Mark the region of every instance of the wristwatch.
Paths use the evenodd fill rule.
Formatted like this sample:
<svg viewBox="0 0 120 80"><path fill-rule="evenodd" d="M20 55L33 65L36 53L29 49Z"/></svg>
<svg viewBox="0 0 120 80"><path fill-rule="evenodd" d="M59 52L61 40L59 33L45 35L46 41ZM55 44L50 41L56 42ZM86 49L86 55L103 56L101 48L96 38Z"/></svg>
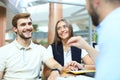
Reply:
<svg viewBox="0 0 120 80"><path fill-rule="evenodd" d="M58 71L60 75L60 70L56 68L50 70L53 71Z"/></svg>

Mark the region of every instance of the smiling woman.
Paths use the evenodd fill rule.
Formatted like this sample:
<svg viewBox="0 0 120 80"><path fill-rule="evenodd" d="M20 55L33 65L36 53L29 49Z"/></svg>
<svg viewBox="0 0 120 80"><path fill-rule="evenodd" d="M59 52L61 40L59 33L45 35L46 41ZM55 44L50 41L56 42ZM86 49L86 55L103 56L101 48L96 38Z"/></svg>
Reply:
<svg viewBox="0 0 120 80"><path fill-rule="evenodd" d="M67 45L67 41L72 37L74 36L73 32L73 28L71 24L65 19L61 19L57 21L55 27L55 34L53 43L49 45L47 49L50 55L51 54L52 54L54 58L60 65L65 66L72 61L75 61L75 64L77 61L80 65L79 69L95 69L94 64L94 63L91 58L88 54L88 53L90 54L91 52L87 52L87 50L81 48L81 49L76 48L78 47L69 46ZM48 78L46 77L51 77L51 75L49 70L45 65L44 67L43 76L45 79L45 80ZM83 62L86 65L84 66L83 67ZM74 62L73 63L74 65Z"/></svg>

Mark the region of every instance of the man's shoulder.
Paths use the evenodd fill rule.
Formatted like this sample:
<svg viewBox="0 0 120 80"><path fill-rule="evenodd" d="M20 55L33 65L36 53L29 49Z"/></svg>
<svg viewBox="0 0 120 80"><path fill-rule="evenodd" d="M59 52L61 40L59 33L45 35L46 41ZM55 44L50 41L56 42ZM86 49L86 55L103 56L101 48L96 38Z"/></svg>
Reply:
<svg viewBox="0 0 120 80"><path fill-rule="evenodd" d="M12 42L8 44L6 44L1 47L0 48L1 49L11 48L13 44L13 42Z"/></svg>
<svg viewBox="0 0 120 80"><path fill-rule="evenodd" d="M4 53L4 55L11 52L14 46L13 47L13 43L10 43L5 45L1 47L0 48L0 52L3 56Z"/></svg>
<svg viewBox="0 0 120 80"><path fill-rule="evenodd" d="M42 48L46 49L43 45L39 44L37 44L33 43L33 47L35 48L44 49Z"/></svg>

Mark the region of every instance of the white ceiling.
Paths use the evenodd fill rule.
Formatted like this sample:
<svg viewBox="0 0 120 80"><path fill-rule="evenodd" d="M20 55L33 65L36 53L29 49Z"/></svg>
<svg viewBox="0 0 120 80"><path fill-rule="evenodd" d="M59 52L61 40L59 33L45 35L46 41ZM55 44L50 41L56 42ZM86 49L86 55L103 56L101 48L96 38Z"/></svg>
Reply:
<svg viewBox="0 0 120 80"><path fill-rule="evenodd" d="M85 7L85 0L8 0L18 11L19 12L27 12L31 13L33 20L34 21L41 21L48 20L48 17L47 17L49 13L49 4L47 3L53 2L51 3L63 4L63 15L64 17L68 17L73 16L70 14L74 14L73 13L78 11L84 7ZM82 12L81 13L82 15Z"/></svg>
<svg viewBox="0 0 120 80"><path fill-rule="evenodd" d="M63 4L63 17L73 21L76 20L74 21L81 20L88 19L88 17L89 17L87 12L85 8L85 0L1 0L10 10L8 11L13 11L15 13L24 12L28 12L30 13L34 23L39 25L40 26L47 26L48 23L47 23L49 19L48 20L49 12L49 4L50 2L58 4ZM84 22L83 24L83 21L81 21L83 25L87 23Z"/></svg>

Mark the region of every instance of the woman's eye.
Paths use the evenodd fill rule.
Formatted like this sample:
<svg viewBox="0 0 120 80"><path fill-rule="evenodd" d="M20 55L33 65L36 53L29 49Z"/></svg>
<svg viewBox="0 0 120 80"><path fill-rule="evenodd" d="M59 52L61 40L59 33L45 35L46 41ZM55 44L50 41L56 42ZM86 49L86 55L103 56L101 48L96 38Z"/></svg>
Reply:
<svg viewBox="0 0 120 80"><path fill-rule="evenodd" d="M68 27L66 26L68 25L63 25L64 28Z"/></svg>
<svg viewBox="0 0 120 80"><path fill-rule="evenodd" d="M57 30L60 30L60 27L58 27Z"/></svg>

